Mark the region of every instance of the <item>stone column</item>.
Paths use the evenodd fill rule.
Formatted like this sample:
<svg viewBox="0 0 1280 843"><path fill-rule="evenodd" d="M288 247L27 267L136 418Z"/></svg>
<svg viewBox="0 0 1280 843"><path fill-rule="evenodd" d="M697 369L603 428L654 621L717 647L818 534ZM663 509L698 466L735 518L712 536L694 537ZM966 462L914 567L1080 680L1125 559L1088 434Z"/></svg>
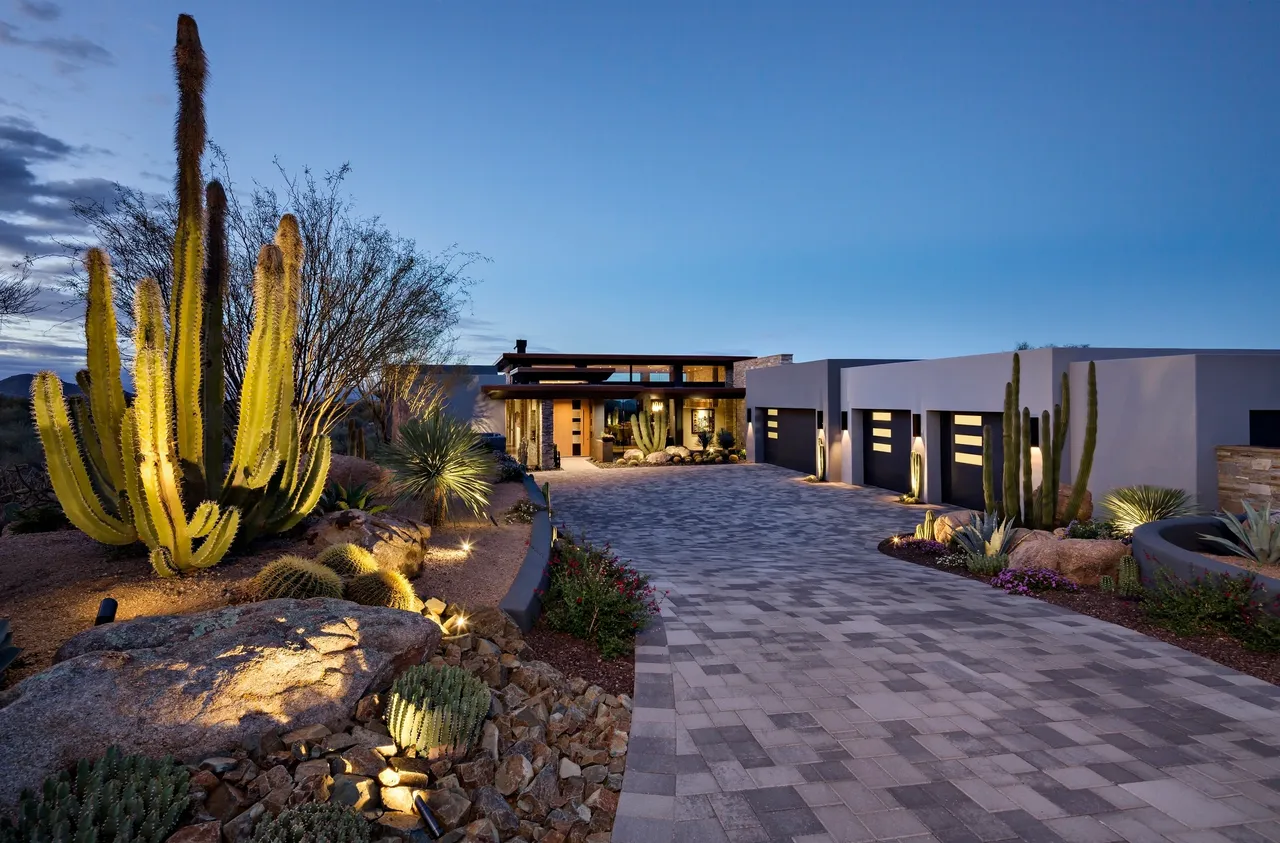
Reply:
<svg viewBox="0 0 1280 843"><path fill-rule="evenodd" d="M793 354L779 354L734 362L726 376L726 385L739 388L746 389L746 373L753 369L789 364L793 362ZM736 437L740 443L746 443L747 426L746 409L748 400L744 400L739 403L733 422L733 429Z"/></svg>
<svg viewBox="0 0 1280 843"><path fill-rule="evenodd" d="M554 405L552 400L541 400L540 466L540 470L549 470L555 468L554 457Z"/></svg>

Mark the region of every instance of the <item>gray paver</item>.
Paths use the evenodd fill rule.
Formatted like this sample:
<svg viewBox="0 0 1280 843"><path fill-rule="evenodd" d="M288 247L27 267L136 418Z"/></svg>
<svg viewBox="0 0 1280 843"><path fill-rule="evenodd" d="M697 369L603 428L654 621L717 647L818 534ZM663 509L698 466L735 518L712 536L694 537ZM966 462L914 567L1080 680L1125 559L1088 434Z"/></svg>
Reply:
<svg viewBox="0 0 1280 843"><path fill-rule="evenodd" d="M976 582L891 559L875 550L880 539L918 524L922 512L892 504L881 491L802 483L792 471L754 465L550 473L558 522L613 545L666 591L661 621L642 635L635 701L635 736L613 841L687 840L753 843L883 840L948 841L1231 841L1280 843L1280 690L1145 636L1032 599L1010 596Z"/></svg>

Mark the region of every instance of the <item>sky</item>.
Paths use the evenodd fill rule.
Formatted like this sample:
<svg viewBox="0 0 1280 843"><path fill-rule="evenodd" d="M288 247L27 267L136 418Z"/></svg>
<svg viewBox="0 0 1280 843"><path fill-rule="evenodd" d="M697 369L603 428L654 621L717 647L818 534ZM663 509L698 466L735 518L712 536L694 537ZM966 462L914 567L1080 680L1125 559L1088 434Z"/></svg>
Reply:
<svg viewBox="0 0 1280 843"><path fill-rule="evenodd" d="M434 253L452 246L486 255L458 334L471 362L488 363L522 337L534 348L564 352L793 353L796 360L826 357L934 357L1012 349L1017 342L1170 347L1276 347L1280 244L1280 3L968 0L869 2L397 2L0 0L0 267L77 231L67 205L76 196L109 196L112 181L159 193L171 189L174 97L170 60L177 13L194 14L211 65L207 102L210 137L226 150L237 185L273 181L273 158L291 168L352 166L347 183L357 208ZM84 355L77 308L46 292L51 309L0 334L0 376L46 367L71 375Z"/></svg>

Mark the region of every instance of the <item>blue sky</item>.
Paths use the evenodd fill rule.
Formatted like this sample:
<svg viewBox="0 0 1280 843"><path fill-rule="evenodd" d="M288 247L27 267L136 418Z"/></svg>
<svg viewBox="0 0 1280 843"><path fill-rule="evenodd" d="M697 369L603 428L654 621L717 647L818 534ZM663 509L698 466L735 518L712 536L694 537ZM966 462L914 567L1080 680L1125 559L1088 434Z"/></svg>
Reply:
<svg viewBox="0 0 1280 843"><path fill-rule="evenodd" d="M1276 347L1274 295L1280 270L1280 2L1100 2L514 3L191 2L0 0L0 127L28 129L63 145L19 161L30 178L0 164L0 221L25 223L30 236L70 224L50 210L76 189L101 190L106 179L164 191L172 171L170 50L178 11L195 14L211 64L208 104L211 137L227 150L238 183L271 178L273 156L291 167L353 165L350 187L359 207L434 252L452 244L487 255L461 335L475 362L489 362L519 336L553 350L758 353L818 357L922 357L1004 350L1020 341L1132 346ZM53 313L7 330L0 344L0 375L51 365L70 374L79 352L74 314Z"/></svg>

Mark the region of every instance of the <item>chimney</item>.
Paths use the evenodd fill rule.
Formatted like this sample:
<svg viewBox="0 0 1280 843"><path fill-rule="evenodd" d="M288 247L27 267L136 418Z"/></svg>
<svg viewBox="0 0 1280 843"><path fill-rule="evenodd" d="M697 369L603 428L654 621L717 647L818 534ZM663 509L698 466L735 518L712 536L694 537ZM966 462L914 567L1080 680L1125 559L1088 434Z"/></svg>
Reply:
<svg viewBox="0 0 1280 843"><path fill-rule="evenodd" d="M527 340L523 339L517 339L515 345L515 352L518 354L525 354L527 350Z"/></svg>

